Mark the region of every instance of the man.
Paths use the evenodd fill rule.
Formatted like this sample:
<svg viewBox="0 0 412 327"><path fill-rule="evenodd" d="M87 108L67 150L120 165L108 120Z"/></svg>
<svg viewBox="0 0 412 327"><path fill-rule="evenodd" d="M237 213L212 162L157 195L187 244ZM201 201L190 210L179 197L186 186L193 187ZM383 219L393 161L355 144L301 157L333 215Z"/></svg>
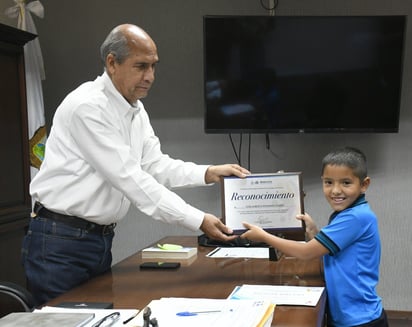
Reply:
<svg viewBox="0 0 412 327"><path fill-rule="evenodd" d="M212 238L227 241L236 237L226 235L232 232L214 215L200 211L186 203L166 187L196 186L219 181L220 176L234 175L242 178L250 173L238 165L232 164L213 166L203 166L172 159L161 152L160 144L152 129L148 116L140 100L146 96L154 80L155 66L159 60L155 43L145 31L135 25L125 24L116 27L111 31L101 46L101 54L106 71L94 81L84 83L66 97L56 111L51 132L48 138L45 158L40 170L30 185L30 191L35 204L28 232L24 240L22 255L29 287L39 304L59 295L87 280L110 269L112 259L111 252L114 225L125 216L131 204L155 219L180 225L192 230L200 229Z"/></svg>

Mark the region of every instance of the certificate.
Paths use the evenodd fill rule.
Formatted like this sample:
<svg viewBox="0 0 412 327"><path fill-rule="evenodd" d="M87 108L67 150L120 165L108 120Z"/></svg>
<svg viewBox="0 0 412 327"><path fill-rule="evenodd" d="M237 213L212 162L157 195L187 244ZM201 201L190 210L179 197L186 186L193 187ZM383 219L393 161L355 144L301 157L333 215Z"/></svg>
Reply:
<svg viewBox="0 0 412 327"><path fill-rule="evenodd" d="M248 222L258 226L272 233L303 230L303 221L296 219L296 215L304 212L301 173L295 173L253 174L245 178L231 177L224 177L222 180L222 214L225 224L236 232L246 230L241 222Z"/></svg>

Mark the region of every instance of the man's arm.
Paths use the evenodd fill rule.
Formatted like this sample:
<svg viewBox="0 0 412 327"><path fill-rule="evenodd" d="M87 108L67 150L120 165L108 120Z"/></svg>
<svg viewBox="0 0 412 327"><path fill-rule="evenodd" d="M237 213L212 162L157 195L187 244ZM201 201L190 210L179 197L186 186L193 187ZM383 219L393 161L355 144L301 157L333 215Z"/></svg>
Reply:
<svg viewBox="0 0 412 327"><path fill-rule="evenodd" d="M205 182L208 184L212 183L216 183L220 181L220 177L229 176L236 176L242 178L243 178L250 174L250 172L246 169L236 164L226 164L222 165L215 165L209 166L205 174Z"/></svg>
<svg viewBox="0 0 412 327"><path fill-rule="evenodd" d="M233 231L225 225L223 223L220 219L215 216L211 214L206 213L200 228L203 232L211 238L216 240L225 241L229 241L233 240L239 236L233 235ZM236 164L225 164L223 165L213 165L208 167L205 174L205 181L207 184L220 182L220 178L226 176L236 176L240 178L243 178L250 174L248 170Z"/></svg>

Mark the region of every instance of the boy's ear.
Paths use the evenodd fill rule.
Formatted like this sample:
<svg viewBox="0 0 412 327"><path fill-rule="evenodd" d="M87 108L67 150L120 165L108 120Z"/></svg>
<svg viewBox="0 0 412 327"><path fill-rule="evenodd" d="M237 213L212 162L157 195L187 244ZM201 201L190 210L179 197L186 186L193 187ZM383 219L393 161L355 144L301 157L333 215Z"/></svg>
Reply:
<svg viewBox="0 0 412 327"><path fill-rule="evenodd" d="M371 181L370 178L371 177L366 177L361 183L361 187L362 193L365 193L369 186Z"/></svg>

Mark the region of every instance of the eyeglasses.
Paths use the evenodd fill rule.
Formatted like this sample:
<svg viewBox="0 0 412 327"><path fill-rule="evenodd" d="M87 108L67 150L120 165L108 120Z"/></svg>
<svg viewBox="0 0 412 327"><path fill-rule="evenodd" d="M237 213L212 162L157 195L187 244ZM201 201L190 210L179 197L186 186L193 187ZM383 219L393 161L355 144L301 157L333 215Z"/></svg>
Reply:
<svg viewBox="0 0 412 327"><path fill-rule="evenodd" d="M95 323L92 327L100 327L104 326L107 327L113 325L120 317L120 313L118 312L114 312L104 317Z"/></svg>

